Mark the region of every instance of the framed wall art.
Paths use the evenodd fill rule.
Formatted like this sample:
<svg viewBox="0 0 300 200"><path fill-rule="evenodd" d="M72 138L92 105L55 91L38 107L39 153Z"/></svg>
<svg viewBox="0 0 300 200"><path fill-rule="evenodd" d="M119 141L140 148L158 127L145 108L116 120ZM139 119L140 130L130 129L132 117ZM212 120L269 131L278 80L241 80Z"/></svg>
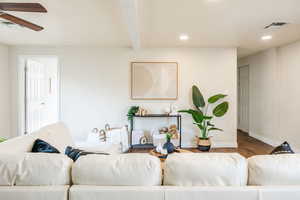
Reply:
<svg viewBox="0 0 300 200"><path fill-rule="evenodd" d="M134 100L176 100L178 97L178 62L131 62L131 98Z"/></svg>

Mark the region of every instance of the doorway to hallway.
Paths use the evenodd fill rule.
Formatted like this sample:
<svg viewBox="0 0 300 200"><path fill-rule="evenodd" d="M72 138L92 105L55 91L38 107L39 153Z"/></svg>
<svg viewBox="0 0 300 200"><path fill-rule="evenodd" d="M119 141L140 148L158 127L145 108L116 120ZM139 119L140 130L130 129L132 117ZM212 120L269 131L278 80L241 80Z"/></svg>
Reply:
<svg viewBox="0 0 300 200"><path fill-rule="evenodd" d="M24 77L21 81L21 86L23 86L23 91L21 88L20 93L21 99L23 99L22 113L22 134L30 134L35 131L36 131L42 127L59 121L59 114L60 106L59 102L60 97L59 86L59 73L58 58L54 57L44 57L26 57L23 62L23 66L22 68Z"/></svg>
<svg viewBox="0 0 300 200"><path fill-rule="evenodd" d="M238 129L244 132L249 132L249 66L247 65L248 66L243 66L238 68Z"/></svg>

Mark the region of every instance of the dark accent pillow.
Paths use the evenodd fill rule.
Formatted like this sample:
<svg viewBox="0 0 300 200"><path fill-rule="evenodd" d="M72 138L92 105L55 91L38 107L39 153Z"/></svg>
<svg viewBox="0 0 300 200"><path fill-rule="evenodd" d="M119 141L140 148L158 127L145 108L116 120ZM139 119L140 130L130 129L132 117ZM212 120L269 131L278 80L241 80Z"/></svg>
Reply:
<svg viewBox="0 0 300 200"><path fill-rule="evenodd" d="M104 153L94 152L89 152L82 150L73 148L69 146L68 146L65 151L65 154L74 161L75 161L81 156L92 154L106 155L110 155L108 153L102 152Z"/></svg>
<svg viewBox="0 0 300 200"><path fill-rule="evenodd" d="M40 139L36 139L33 146L32 151L33 152L38 153L36 152L51 153L60 153L57 149L48 143Z"/></svg>
<svg viewBox="0 0 300 200"><path fill-rule="evenodd" d="M294 154L294 152L291 148L288 142L285 142L283 143L279 146L274 149L270 154Z"/></svg>

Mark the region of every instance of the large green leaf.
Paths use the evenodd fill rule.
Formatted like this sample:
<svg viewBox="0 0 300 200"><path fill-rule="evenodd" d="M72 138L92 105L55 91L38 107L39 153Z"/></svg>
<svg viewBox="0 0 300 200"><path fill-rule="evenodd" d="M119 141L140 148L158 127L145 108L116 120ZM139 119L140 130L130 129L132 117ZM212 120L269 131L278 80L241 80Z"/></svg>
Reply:
<svg viewBox="0 0 300 200"><path fill-rule="evenodd" d="M226 97L227 95L222 94L219 94L215 95L209 98L208 100L209 104L210 102L211 104L216 102L221 99Z"/></svg>
<svg viewBox="0 0 300 200"><path fill-rule="evenodd" d="M216 125L212 124L209 120L207 123L208 126L214 127Z"/></svg>
<svg viewBox="0 0 300 200"><path fill-rule="evenodd" d="M192 88L192 95L193 103L197 108L201 107L202 109L205 105L205 102L203 96L200 91L198 87L194 85Z"/></svg>
<svg viewBox="0 0 300 200"><path fill-rule="evenodd" d="M214 117L212 116L203 116L203 119L208 120L210 120Z"/></svg>
<svg viewBox="0 0 300 200"><path fill-rule="evenodd" d="M217 117L221 117L225 115L228 110L229 106L229 103L228 102L224 102L220 104L213 109L213 114Z"/></svg>
<svg viewBox="0 0 300 200"><path fill-rule="evenodd" d="M193 118L196 123L202 123L203 119L204 119L203 116L203 115L202 111L198 110L194 110L191 109L187 110L180 110L179 112L191 114Z"/></svg>
<svg viewBox="0 0 300 200"><path fill-rule="evenodd" d="M197 125L199 128L200 130L201 128L201 130L205 128L201 123L198 123L194 122L193 124Z"/></svg>

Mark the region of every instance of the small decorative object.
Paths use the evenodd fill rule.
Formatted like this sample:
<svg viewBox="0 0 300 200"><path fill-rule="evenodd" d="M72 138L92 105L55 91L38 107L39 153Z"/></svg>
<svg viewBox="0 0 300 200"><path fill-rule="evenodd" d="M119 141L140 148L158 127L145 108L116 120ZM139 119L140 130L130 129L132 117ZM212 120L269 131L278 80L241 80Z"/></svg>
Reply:
<svg viewBox="0 0 300 200"><path fill-rule="evenodd" d="M139 107L138 112L137 110L137 115L144 116L148 114L148 111L146 109Z"/></svg>
<svg viewBox="0 0 300 200"><path fill-rule="evenodd" d="M127 115L128 119L128 120L132 120L133 116L139 111L139 106L131 106L129 110Z"/></svg>
<svg viewBox="0 0 300 200"><path fill-rule="evenodd" d="M132 131L132 144L140 144L140 140L144 135L145 137L145 131L143 130L136 129Z"/></svg>
<svg viewBox="0 0 300 200"><path fill-rule="evenodd" d="M156 148L156 152L158 153L162 153L163 149L163 147L161 143L159 143Z"/></svg>
<svg viewBox="0 0 300 200"><path fill-rule="evenodd" d="M166 149L169 154L174 152L175 148L175 147L171 141L172 135L168 133L167 135L166 133L166 136L167 142L163 145L163 149Z"/></svg>
<svg viewBox="0 0 300 200"><path fill-rule="evenodd" d="M171 111L170 115L178 115L178 107L175 105L171 105Z"/></svg>
<svg viewBox="0 0 300 200"><path fill-rule="evenodd" d="M171 112L171 108L170 107L166 107L165 109L164 107L164 113L169 115Z"/></svg>
<svg viewBox="0 0 300 200"><path fill-rule="evenodd" d="M110 125L109 124L105 124L105 131L107 131L111 130Z"/></svg>
<svg viewBox="0 0 300 200"><path fill-rule="evenodd" d="M165 134L168 133L168 127L163 127L159 129L159 133L161 134Z"/></svg>
<svg viewBox="0 0 300 200"><path fill-rule="evenodd" d="M168 132L173 136L170 138L174 139L178 139L179 138L179 134L177 128L177 126L175 125L171 125L169 128Z"/></svg>
<svg viewBox="0 0 300 200"><path fill-rule="evenodd" d="M178 63L174 62L131 62L131 98L134 100L176 100L178 96Z"/></svg>
<svg viewBox="0 0 300 200"><path fill-rule="evenodd" d="M148 111L146 109L142 109L141 114L143 116L147 115Z"/></svg>
<svg viewBox="0 0 300 200"><path fill-rule="evenodd" d="M104 129L103 129L99 131L99 139L104 142L106 142L107 136L106 138L106 133Z"/></svg>
<svg viewBox="0 0 300 200"><path fill-rule="evenodd" d="M288 142L285 141L285 142L275 148L270 154L294 154L294 152L290 146Z"/></svg>
<svg viewBox="0 0 300 200"><path fill-rule="evenodd" d="M225 98L227 95L222 94L218 94L211 97L208 100L207 107L205 101L200 91L197 86L193 86L192 89L192 95L193 103L195 107L195 109L184 110L178 111L181 112L191 114L194 121L194 124L197 125L200 130L200 134L198 138L198 147L200 151L209 151L211 146L209 134L210 131L223 131L222 129L216 128L214 124L212 123L212 119L215 117L220 117L224 116L227 112L229 107L229 102L225 101L219 104L212 109L212 113L210 115L206 112L210 110L209 107L212 106L219 101Z"/></svg>
<svg viewBox="0 0 300 200"><path fill-rule="evenodd" d="M92 131L92 133L98 134L99 133L99 129L98 128L94 128Z"/></svg>
<svg viewBox="0 0 300 200"><path fill-rule="evenodd" d="M144 136L140 138L140 144L142 144L143 145L148 143L148 138L145 136Z"/></svg>

